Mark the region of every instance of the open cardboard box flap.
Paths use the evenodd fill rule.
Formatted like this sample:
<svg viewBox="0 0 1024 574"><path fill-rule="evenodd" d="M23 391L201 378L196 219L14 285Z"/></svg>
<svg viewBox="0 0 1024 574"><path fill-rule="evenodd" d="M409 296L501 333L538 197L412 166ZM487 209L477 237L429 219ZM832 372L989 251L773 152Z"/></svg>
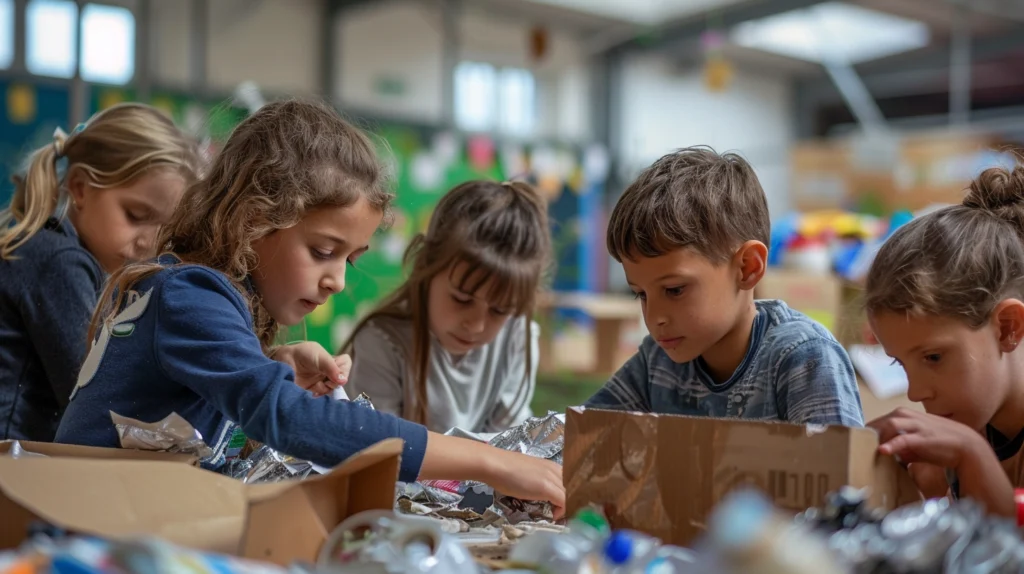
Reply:
<svg viewBox="0 0 1024 574"><path fill-rule="evenodd" d="M888 510L920 498L908 475L892 458L877 455L877 434L872 430L840 427L822 427L766 422L604 411L577 407L567 410L564 470L569 515L591 504L602 507L613 527L642 530L673 544L688 545L705 529L705 520L715 505L732 489L750 485L766 493L780 508L797 511L822 504L826 495L844 485L871 488L871 503Z"/></svg>
<svg viewBox="0 0 1024 574"><path fill-rule="evenodd" d="M27 452L52 457L89 458L98 459L143 460L181 462L194 465L198 463L198 457L190 454L172 453L131 449L94 447L22 440L2 440L0 444L0 456L10 454L16 442Z"/></svg>
<svg viewBox="0 0 1024 574"><path fill-rule="evenodd" d="M400 439L388 439L360 452L334 469L330 474L299 481L251 485L220 475L178 463L159 461L0 457L0 544L0 548L15 547L25 539L27 526L34 520L42 520L74 532L117 538L153 535L189 547L259 559L285 565L297 560L315 561L318 550L332 529L347 517L367 509L392 509L403 443Z"/></svg>

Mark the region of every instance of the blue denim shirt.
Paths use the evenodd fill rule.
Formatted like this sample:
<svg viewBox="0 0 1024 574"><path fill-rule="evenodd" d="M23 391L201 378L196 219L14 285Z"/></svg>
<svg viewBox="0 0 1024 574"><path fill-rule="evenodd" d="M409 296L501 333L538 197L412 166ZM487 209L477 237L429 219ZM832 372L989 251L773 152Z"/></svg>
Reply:
<svg viewBox="0 0 1024 574"><path fill-rule="evenodd" d="M645 412L851 426L864 426L857 382L849 356L827 329L778 300L756 301L757 314L753 323L750 345L740 365L728 380L717 384L707 371L700 358L683 364L675 363L648 335L637 352L585 405L590 407Z"/></svg>
<svg viewBox="0 0 1024 574"><path fill-rule="evenodd" d="M53 440L60 418L76 383L79 367L86 353L88 325L106 276L97 261L82 245L72 224L66 220L50 219L42 229L16 250L12 260L0 260L0 439Z"/></svg>

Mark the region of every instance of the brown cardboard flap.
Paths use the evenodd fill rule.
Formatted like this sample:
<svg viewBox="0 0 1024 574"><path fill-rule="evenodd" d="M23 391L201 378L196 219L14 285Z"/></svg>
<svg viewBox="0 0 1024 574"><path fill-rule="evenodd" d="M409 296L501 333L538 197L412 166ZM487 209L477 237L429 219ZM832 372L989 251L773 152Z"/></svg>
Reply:
<svg viewBox="0 0 1024 574"><path fill-rule="evenodd" d="M248 486L234 479L177 462L50 457L0 458L0 548L16 547L24 540L29 523L40 519L72 531L114 538L153 535L184 546L288 564L296 560L313 562L326 537L341 521L359 511L373 509L392 509L403 441L389 438L353 456L328 474L306 480Z"/></svg>
<svg viewBox="0 0 1024 574"><path fill-rule="evenodd" d="M873 501L884 508L894 508L900 498L899 473L906 474L890 458L877 456L877 435L872 430L739 420L605 411L575 407L567 411L563 474L567 492L567 511L571 514L593 503L604 509L613 527L640 530L675 544L689 544L705 527L704 521L714 506L731 490L745 485L763 491L781 508L797 512L822 503L826 495L842 486L872 487Z"/></svg>
<svg viewBox="0 0 1024 574"><path fill-rule="evenodd" d="M304 480L264 485L249 485L248 490L251 502L248 528L241 552L243 556L284 565L300 560L313 561L330 532L347 517L365 510L378 509L392 509L394 502L394 487L399 471L400 458L404 445L403 440L395 438L382 441L358 453L333 469L329 474Z"/></svg>
<svg viewBox="0 0 1024 574"><path fill-rule="evenodd" d="M5 440L0 442L0 455L5 455L10 452L15 442L19 443L26 451L52 457L83 458L129 460L145 460L182 462L188 464L197 464L198 458L194 455L130 449L94 447L20 440Z"/></svg>
<svg viewBox="0 0 1024 574"><path fill-rule="evenodd" d="M8 499L37 517L72 531L111 537L155 535L189 546L231 553L235 552L244 527L247 500L235 480L178 463L151 461L44 458L12 459L0 456L0 490ZM5 520L1 537L6 547L18 544L25 535L26 522Z"/></svg>

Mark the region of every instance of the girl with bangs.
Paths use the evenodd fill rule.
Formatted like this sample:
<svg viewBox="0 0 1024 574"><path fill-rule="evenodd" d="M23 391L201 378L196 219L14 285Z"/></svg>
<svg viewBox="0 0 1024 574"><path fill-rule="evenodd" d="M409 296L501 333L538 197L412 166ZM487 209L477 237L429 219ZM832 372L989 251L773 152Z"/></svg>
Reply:
<svg viewBox="0 0 1024 574"><path fill-rule="evenodd" d="M366 392L378 409L424 425L441 433L455 426L471 432L495 433L521 423L528 417L536 380L539 328L530 318L543 274L550 267L551 243L544 200L528 184L472 181L453 188L437 205L426 233L415 237L404 258L410 269L410 278L359 324L342 351L352 354L353 365L347 394Z"/></svg>

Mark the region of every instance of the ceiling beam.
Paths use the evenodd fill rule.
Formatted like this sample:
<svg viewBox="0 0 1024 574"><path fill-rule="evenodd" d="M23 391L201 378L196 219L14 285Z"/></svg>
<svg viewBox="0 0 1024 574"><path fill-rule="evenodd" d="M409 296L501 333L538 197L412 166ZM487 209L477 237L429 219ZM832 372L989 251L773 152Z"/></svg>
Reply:
<svg viewBox="0 0 1024 574"><path fill-rule="evenodd" d="M950 63L949 46L942 45L884 59L880 61L861 64L855 67L870 92L877 97L888 97L918 92L923 87L941 84L941 89L946 89ZM974 39L971 43L971 58L975 65L986 60L1024 47L1024 34L1017 25L1011 30L992 37ZM841 96L834 84L827 76L822 75L796 81L796 89L802 93L805 103L832 103L841 101ZM928 93L935 93L934 89L929 88Z"/></svg>

